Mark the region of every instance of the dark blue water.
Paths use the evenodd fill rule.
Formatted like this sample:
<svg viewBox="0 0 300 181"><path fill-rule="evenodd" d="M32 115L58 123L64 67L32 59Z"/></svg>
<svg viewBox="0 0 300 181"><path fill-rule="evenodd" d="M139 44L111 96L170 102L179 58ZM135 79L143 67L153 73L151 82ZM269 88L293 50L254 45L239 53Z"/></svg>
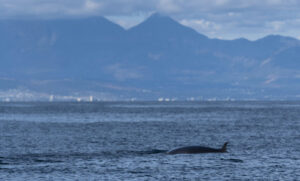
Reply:
<svg viewBox="0 0 300 181"><path fill-rule="evenodd" d="M0 180L300 180L300 102L171 102L167 103L151 102L139 102L133 103L119 102L105 103L0 103ZM168 155L159 151L172 149L181 146L200 145L218 148L222 146L225 141L229 141L228 153L184 155Z"/></svg>

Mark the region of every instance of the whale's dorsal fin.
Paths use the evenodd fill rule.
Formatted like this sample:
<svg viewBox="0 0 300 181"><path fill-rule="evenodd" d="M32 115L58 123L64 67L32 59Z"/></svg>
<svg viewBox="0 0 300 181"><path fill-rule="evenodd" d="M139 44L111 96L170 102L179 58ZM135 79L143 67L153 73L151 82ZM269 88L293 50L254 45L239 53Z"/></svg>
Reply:
<svg viewBox="0 0 300 181"><path fill-rule="evenodd" d="M227 147L228 141L227 143L226 141L221 149L222 152L227 152Z"/></svg>

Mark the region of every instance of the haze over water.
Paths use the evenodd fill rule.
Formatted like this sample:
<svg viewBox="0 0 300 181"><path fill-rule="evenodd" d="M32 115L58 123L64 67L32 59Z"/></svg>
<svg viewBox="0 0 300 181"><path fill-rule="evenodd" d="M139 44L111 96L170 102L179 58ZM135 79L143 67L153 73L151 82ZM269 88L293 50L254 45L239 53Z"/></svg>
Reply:
<svg viewBox="0 0 300 181"><path fill-rule="evenodd" d="M198 180L298 180L300 176L300 132L300 102L245 102L107 102L85 103L0 103L0 180ZM157 150L167 150L182 146L193 145L201 145L219 148L225 141L229 141L228 153L222 154L169 155L163 153L156 153Z"/></svg>

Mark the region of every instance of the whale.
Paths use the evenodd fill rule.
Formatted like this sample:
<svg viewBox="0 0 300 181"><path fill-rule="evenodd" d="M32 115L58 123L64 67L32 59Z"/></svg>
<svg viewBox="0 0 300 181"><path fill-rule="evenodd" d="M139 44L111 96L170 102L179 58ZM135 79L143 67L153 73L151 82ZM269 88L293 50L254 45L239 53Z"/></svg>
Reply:
<svg viewBox="0 0 300 181"><path fill-rule="evenodd" d="M171 155L176 154L192 154L209 153L223 153L227 152L227 146L228 142L225 142L222 147L223 148L217 149L218 148L213 148L201 146L190 146L182 147L171 150L166 153Z"/></svg>

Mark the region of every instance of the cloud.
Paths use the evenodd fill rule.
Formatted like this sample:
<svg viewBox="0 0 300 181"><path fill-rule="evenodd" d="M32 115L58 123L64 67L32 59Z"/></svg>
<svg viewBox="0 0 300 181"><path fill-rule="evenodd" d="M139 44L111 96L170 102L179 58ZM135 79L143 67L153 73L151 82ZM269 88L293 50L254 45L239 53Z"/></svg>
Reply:
<svg viewBox="0 0 300 181"><path fill-rule="evenodd" d="M180 12L182 11L181 6L179 6L180 4L173 0L161 0L159 1L158 2L157 7L158 11L161 11L167 13L175 13Z"/></svg>
<svg viewBox="0 0 300 181"><path fill-rule="evenodd" d="M300 1L296 0L218 0L188 0L190 1L182 0L149 0L145 1L141 0L62 0L45 0L41 1L33 0L0 0L0 8L5 11L1 11L1 15L8 15L27 14L34 13L38 11L41 13L41 15L53 12L61 12L61 14L67 14L72 10L71 12L75 10L88 13L87 8L91 11L98 10L97 14L106 15L116 15L133 14L141 12L147 13L157 11L165 13L174 14L185 16L196 16L203 13L208 15L219 14L226 14L231 13L231 15L236 12L262 12L259 14L269 14L266 12L279 12L267 16L271 18L277 14L281 14L281 11L285 11L287 16L293 12L296 13L299 9ZM39 11L43 9L44 11Z"/></svg>
<svg viewBox="0 0 300 181"><path fill-rule="evenodd" d="M276 75L270 75L266 78L268 79L264 82L266 84L270 84L278 79L278 76Z"/></svg>
<svg viewBox="0 0 300 181"><path fill-rule="evenodd" d="M101 8L101 2L96 2L91 0L87 0L86 2L85 0L85 7L87 10L91 10L92 11L99 8L100 6Z"/></svg>
<svg viewBox="0 0 300 181"><path fill-rule="evenodd" d="M272 22L268 22L267 25L271 27L273 30L277 31L281 29L285 26L285 22L283 21L270 21Z"/></svg>
<svg viewBox="0 0 300 181"><path fill-rule="evenodd" d="M0 0L0 18L25 17L37 17L56 18L74 16L88 16L95 15L108 16L116 22L128 28L142 21L140 17L147 18L152 12L158 12L166 14L186 25L193 27L198 31L212 37L224 37L228 39L242 37L246 37L252 39L256 39L268 34L281 34L295 37L299 37L298 29L300 28L300 0L205 0L118 0L44 0L40 1L36 0Z"/></svg>
<svg viewBox="0 0 300 181"><path fill-rule="evenodd" d="M125 16L106 16L106 18L120 25L126 29L128 29L144 21L145 20L145 16L137 14L133 15Z"/></svg>
<svg viewBox="0 0 300 181"><path fill-rule="evenodd" d="M180 23L186 26L192 27L200 32L204 33L205 35L213 37L216 36L218 31L222 28L222 25L217 23L202 19L183 19L179 21L181 22Z"/></svg>

